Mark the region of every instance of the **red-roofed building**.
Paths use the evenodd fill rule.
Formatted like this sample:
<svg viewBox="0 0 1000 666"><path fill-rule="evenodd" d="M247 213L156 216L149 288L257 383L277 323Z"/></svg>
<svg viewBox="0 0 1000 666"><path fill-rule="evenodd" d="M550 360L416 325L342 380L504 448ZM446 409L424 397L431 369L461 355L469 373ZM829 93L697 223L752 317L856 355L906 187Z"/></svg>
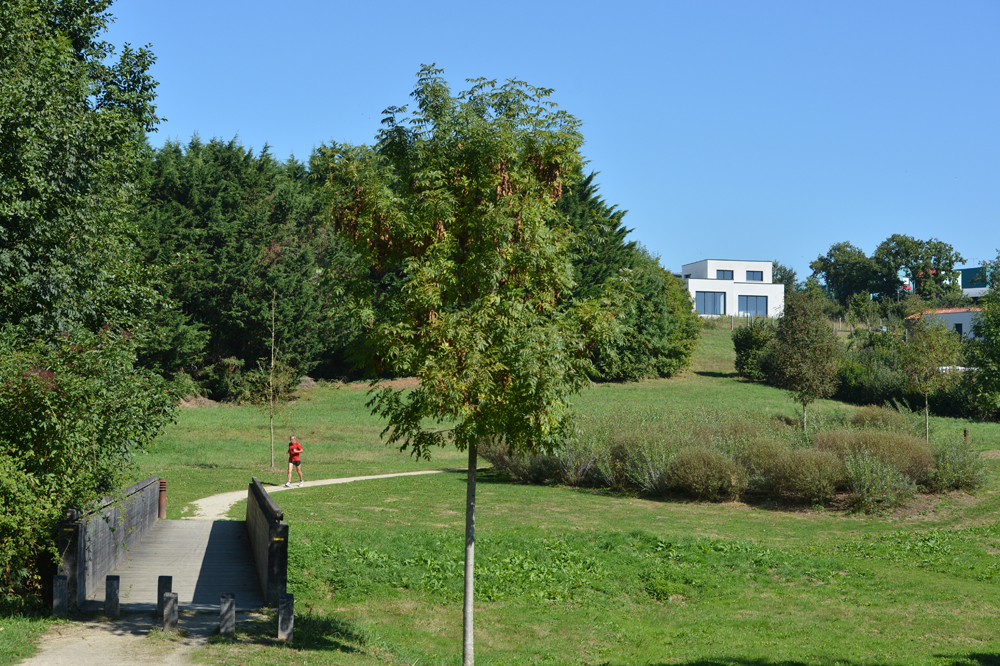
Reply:
<svg viewBox="0 0 1000 666"><path fill-rule="evenodd" d="M975 318L982 309L977 307L968 307L964 308L948 308L924 311L907 317L907 322L915 321L917 318L937 316L946 322L948 329L956 332L965 337L970 337L973 335L972 328Z"/></svg>

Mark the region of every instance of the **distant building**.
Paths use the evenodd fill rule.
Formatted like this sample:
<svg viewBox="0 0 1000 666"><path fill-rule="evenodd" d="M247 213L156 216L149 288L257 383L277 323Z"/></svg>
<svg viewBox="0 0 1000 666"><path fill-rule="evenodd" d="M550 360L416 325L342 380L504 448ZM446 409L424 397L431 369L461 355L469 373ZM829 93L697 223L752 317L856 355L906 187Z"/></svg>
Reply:
<svg viewBox="0 0 1000 666"><path fill-rule="evenodd" d="M985 266L960 269L960 283L964 295L973 298L978 298L984 295L988 290L986 270Z"/></svg>
<svg viewBox="0 0 1000 666"><path fill-rule="evenodd" d="M698 313L703 316L716 316L720 315L778 317L784 310L784 285L772 283L772 261L721 260L709 259L682 266L681 278L685 281Z"/></svg>
<svg viewBox="0 0 1000 666"><path fill-rule="evenodd" d="M973 337L972 327L975 318L982 309L974 306L968 308L950 308L924 311L907 317L907 324L921 317L929 317L936 316L944 320L949 330L954 331L964 337Z"/></svg>

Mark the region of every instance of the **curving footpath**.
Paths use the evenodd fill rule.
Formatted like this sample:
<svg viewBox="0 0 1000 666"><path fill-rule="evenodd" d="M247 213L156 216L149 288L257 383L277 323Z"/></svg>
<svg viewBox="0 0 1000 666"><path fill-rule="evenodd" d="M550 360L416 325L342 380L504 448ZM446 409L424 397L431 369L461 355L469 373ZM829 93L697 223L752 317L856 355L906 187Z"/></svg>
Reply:
<svg viewBox="0 0 1000 666"><path fill-rule="evenodd" d="M226 520L229 511L239 500L246 499L248 490L245 488L241 490L217 494L192 502L196 511L195 515L182 518L184 520L203 520L207 521ZM466 470L447 469L449 470L431 470L374 475L336 478L304 482L303 488L389 478L453 472L461 472ZM297 481L290 488L283 485L266 486L266 491L270 494L277 492L299 489Z"/></svg>

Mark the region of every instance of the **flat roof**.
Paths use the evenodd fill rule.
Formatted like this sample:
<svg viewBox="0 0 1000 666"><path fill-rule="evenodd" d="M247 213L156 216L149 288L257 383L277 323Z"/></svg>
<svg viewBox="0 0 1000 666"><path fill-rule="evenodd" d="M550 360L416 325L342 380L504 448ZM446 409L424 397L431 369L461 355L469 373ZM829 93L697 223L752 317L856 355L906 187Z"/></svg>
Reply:
<svg viewBox="0 0 1000 666"><path fill-rule="evenodd" d="M693 262L683 265L690 265L694 263L699 263L703 261L725 261L744 262L767 263L773 263L773 260L762 260L740 259L704 259Z"/></svg>

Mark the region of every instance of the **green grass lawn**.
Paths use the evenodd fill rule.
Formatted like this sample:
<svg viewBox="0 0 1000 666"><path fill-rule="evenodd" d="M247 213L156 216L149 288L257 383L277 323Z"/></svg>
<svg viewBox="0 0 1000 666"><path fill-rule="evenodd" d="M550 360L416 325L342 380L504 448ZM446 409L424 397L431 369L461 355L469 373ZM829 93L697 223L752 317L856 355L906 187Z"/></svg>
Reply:
<svg viewBox="0 0 1000 666"><path fill-rule="evenodd" d="M820 509L779 510L741 503L667 502L577 489L515 485L487 473L481 474L477 512L477 659L480 664L731 664L735 665L1000 664L1000 642L994 629L1000 612L1000 525L996 521L1000 468L992 461L989 485L975 495L922 496L895 515L872 517ZM205 662L227 664L460 664L464 475L450 474L307 489L277 496L290 524L290 587L297 599L296 641L287 647L273 643L274 619L244 625L237 641L220 639L203 653ZM710 408L763 411L797 420L801 411L784 392L735 378L729 330L708 329L692 369L676 379L596 386L578 397L579 411L593 413L628 405L647 409ZM350 469L371 464L370 472L423 466L377 444L377 426L364 414L362 388L313 388L296 407L300 435L314 439L313 451L335 436ZM934 436L957 436L967 426L978 449L1000 449L998 425L934 419ZM811 407L816 418L848 412L856 408L829 400ZM460 467L460 456L443 451L430 466ZM347 429L326 415L338 399ZM302 416L307 408L324 422L315 424ZM238 505L230 516L240 518L245 507Z"/></svg>
<svg viewBox="0 0 1000 666"><path fill-rule="evenodd" d="M140 478L155 474L168 480L168 518L175 519L191 513L190 501L209 495L245 488L253 475L268 483L283 483L286 477L288 436L294 433L304 447L302 467L306 480L427 469L442 469L465 466L466 456L451 450L442 450L430 461L420 461L380 442L381 425L365 408L367 384L346 385L324 385L299 391L297 399L278 414L275 424L275 468L270 468L270 437L267 415L254 407L226 405L182 409L177 422L168 428L147 453L139 458Z"/></svg>
<svg viewBox="0 0 1000 666"><path fill-rule="evenodd" d="M924 503L891 519L808 511L786 513L739 504L669 503L560 488L522 486L486 475L480 481L477 514L477 656L480 664L952 664L999 664L1000 568L993 553L1000 543L995 483L979 497L955 495ZM208 648L209 663L458 664L460 659L464 479L458 474L309 489L279 496L291 527L290 582L299 616L306 618L302 637L289 647L267 646L258 637L274 633L268 622L247 629L242 639Z"/></svg>

